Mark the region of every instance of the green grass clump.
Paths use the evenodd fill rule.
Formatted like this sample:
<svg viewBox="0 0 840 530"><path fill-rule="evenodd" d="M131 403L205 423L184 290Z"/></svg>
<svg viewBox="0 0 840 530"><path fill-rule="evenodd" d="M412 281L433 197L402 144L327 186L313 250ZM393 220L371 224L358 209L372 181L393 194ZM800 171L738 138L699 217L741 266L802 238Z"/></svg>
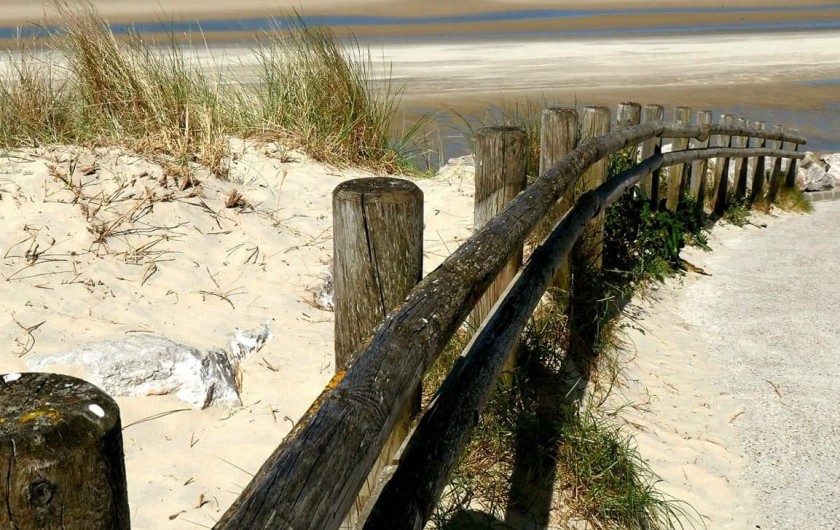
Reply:
<svg viewBox="0 0 840 530"><path fill-rule="evenodd" d="M783 186L780 190L777 198L776 203L782 210L804 213L809 213L813 211L813 205L805 196L803 192L796 187L787 187Z"/></svg>
<svg viewBox="0 0 840 530"><path fill-rule="evenodd" d="M14 146L21 145L30 146L72 140L75 131L74 101L63 83L59 81L52 65L43 57L38 56L30 44L18 40L18 47L8 52L8 71L5 79L0 79L0 121L3 125L0 129L0 146Z"/></svg>
<svg viewBox="0 0 840 530"><path fill-rule="evenodd" d="M569 410L562 427L563 444L559 453L559 464L565 471L561 476L565 483L564 491L568 492L578 511L588 520L597 521L600 527L627 530L642 530L683 528L681 520L690 519L691 514L683 505L659 492L656 488L657 478L639 454L630 436L625 434L613 423L591 411L576 412Z"/></svg>
<svg viewBox="0 0 840 530"><path fill-rule="evenodd" d="M0 122L11 125L0 132L2 146L38 145L52 142L121 145L141 152L168 154L185 171L193 161L202 164L222 178L228 173L228 140L232 136L279 140L300 148L315 159L336 165L355 165L386 173L411 169L410 146L420 124L410 127L395 141L390 136L391 124L401 93L391 84L389 73L384 71L385 82L375 81L369 62L356 44L346 49L328 29L307 27L300 21L288 29L278 28L259 37L256 46L260 79L254 86L222 82L223 72L208 74L189 59L171 34L167 43L150 43L136 33L118 39L102 16L89 3L53 3L61 27L48 43L55 51L46 55L23 43L10 55L11 75L0 84ZM63 66L60 73L53 63Z"/></svg>
<svg viewBox="0 0 840 530"><path fill-rule="evenodd" d="M267 129L287 133L294 130L297 139L315 159L336 164L374 165L388 172L395 172L409 163L402 142L414 135L420 126L413 126L404 137L393 143L390 138L391 125L400 93L391 83L389 73L384 71L385 82L379 84L374 80L370 58L355 44L350 47L342 46L328 27L308 27L299 18L294 21L289 31L276 30L265 35L256 48L261 76L257 94L262 122Z"/></svg>
<svg viewBox="0 0 840 530"><path fill-rule="evenodd" d="M512 101L502 99L498 104L493 106L480 117L468 116L453 111L460 122L460 132L471 146L471 150L475 153L475 137L478 130L483 127L505 126L522 128L526 134L527 167L526 172L530 183L539 176L541 130L542 114L543 110L551 106L548 102L529 98Z"/></svg>
<svg viewBox="0 0 840 530"><path fill-rule="evenodd" d="M727 202L727 206L721 218L724 221L735 226L740 227L746 226L749 222L751 212L749 203L746 199L738 198L731 194Z"/></svg>

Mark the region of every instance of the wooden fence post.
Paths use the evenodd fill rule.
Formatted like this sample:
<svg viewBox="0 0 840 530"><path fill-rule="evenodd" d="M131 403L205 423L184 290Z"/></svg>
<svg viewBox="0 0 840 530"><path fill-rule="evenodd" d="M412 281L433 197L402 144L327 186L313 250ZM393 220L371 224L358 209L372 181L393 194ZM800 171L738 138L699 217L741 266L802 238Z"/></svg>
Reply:
<svg viewBox="0 0 840 530"><path fill-rule="evenodd" d="M686 163L669 167L668 189L666 203L666 207L669 211L676 212L679 206L680 199L684 195L687 183L685 177ZM675 121L680 124L689 125L691 120L691 109L686 107L677 107L675 110ZM678 138L672 140L672 152L682 151L688 148L688 138Z"/></svg>
<svg viewBox="0 0 840 530"><path fill-rule="evenodd" d="M618 104L615 124L616 130L634 126L641 123L641 116L642 108L640 104L635 102L622 102ZM628 149L632 149L629 146Z"/></svg>
<svg viewBox="0 0 840 530"><path fill-rule="evenodd" d="M744 200L746 197L748 168L749 158L738 158L735 162L735 176L734 195L737 200ZM750 136L739 136L734 138L736 147L745 148L749 147ZM738 125L742 127L748 127L749 123L747 119L743 118L737 118Z"/></svg>
<svg viewBox="0 0 840 530"><path fill-rule="evenodd" d="M730 159L725 157L716 158L715 172L714 194L712 198L712 210L715 216L721 217L726 210L729 184L729 175ZM719 135L717 146L726 147L731 145L731 137L727 135ZM732 125L734 117L730 114L725 114L721 116L720 123L724 125Z"/></svg>
<svg viewBox="0 0 840 530"><path fill-rule="evenodd" d="M582 128L581 143L610 132L611 111L608 107L590 106L584 109ZM603 211L589 223L585 236L582 240L584 254L592 258L594 267L600 268L603 261L604 214ZM605 182L607 177L608 159L604 158L592 165L581 177L582 191L585 192L596 188Z"/></svg>
<svg viewBox="0 0 840 530"><path fill-rule="evenodd" d="M755 157L753 172L753 176L751 184L749 199L748 200L750 205L763 196L764 189L766 157ZM766 139L762 138L755 138L753 147L762 148L766 146ZM766 124L763 120L752 124L755 129L762 131L766 129Z"/></svg>
<svg viewBox="0 0 840 530"><path fill-rule="evenodd" d="M52 528L83 528L87 530L128 530L130 526L120 415L118 406L114 400L98 388L80 379L63 375L43 373L0 374L0 501L0 527L21 530Z"/></svg>
<svg viewBox="0 0 840 530"><path fill-rule="evenodd" d="M333 190L333 216L335 307L335 357L337 374L354 361L354 354L364 346L377 324L404 300L408 293L422 277L423 193L414 183L402 179L378 177L347 180ZM419 411L420 388L395 426L344 524L344 528L352 528L376 485L381 472L390 462L409 432L411 417Z"/></svg>
<svg viewBox="0 0 840 530"><path fill-rule="evenodd" d="M476 135L476 162L474 212L474 229L484 225L497 214L527 186L527 134L522 128L498 126L480 128ZM490 313L494 305L522 265L523 254L521 248L511 258L476 305L470 317L471 328L476 331ZM516 364L516 351L514 351L503 368L503 381L511 381L510 376Z"/></svg>
<svg viewBox="0 0 840 530"><path fill-rule="evenodd" d="M702 223L705 215L705 206L707 182L708 161L705 159L692 162L690 180L689 193L694 196L697 204L697 219L698 223ZM696 120L696 124L700 126L711 124L712 114L710 110L697 111ZM700 149L707 148L710 143L710 139L706 138L702 140L692 140L690 144L692 149Z"/></svg>
<svg viewBox="0 0 840 530"><path fill-rule="evenodd" d="M549 108L542 111L541 127L539 175L541 175L555 164L564 156L574 150L577 145L578 125L578 112L572 108ZM535 231L538 240L542 241L551 231L556 224L573 204L573 194L569 193L558 200ZM561 264L552 281L552 286L568 294L571 278L570 261L567 257Z"/></svg>
<svg viewBox="0 0 840 530"><path fill-rule="evenodd" d="M767 205L775 203L783 179L782 168L782 158L780 157L773 158L772 171L770 177L766 199ZM773 147L780 150L784 144L782 141L773 141ZM785 129L780 125L775 125L773 131L782 133Z"/></svg>
<svg viewBox="0 0 840 530"><path fill-rule="evenodd" d="M788 163L787 173L785 179L784 185L786 189L792 189L796 187L796 181L798 161L797 159L790 159ZM799 148L799 144L791 142L785 143L785 149L794 151L798 151ZM790 129L790 133L798 135L799 133L799 129Z"/></svg>
<svg viewBox="0 0 840 530"><path fill-rule="evenodd" d="M650 199L651 209L654 210L658 207L659 181L659 169L641 180L641 188L643 193ZM655 104L648 104L643 107L641 114L641 123L660 120L664 118L664 106ZM659 152L661 145L661 138L657 137L646 141L641 144L640 153L640 160L644 160Z"/></svg>

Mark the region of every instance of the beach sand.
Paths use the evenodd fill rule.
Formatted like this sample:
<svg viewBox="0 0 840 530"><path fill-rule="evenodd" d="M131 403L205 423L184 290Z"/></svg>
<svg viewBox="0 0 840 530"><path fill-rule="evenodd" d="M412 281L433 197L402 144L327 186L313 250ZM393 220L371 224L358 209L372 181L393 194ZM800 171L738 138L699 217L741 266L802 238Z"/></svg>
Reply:
<svg viewBox="0 0 840 530"><path fill-rule="evenodd" d="M331 256L331 191L339 182L365 173L324 167L295 152L258 144L234 142L233 184L205 177L201 201L161 180L166 166L117 149L40 148L5 153L0 160L0 217L3 221L0 297L3 301L0 339L10 347L0 354L0 372L26 370L28 357L67 350L95 341L146 332L204 349L222 346L236 329L252 329L267 321L275 337L242 363L242 408L197 410L171 396L117 398L122 411L132 524L135 530L212 526L333 375L333 314L314 305L312 290L320 287ZM474 40L405 43L372 39L398 30L364 33L374 61L392 62L394 79L405 84L405 108L449 106L476 111L503 98L527 95L567 104L615 104L620 100L702 107L727 104L771 105L815 109L837 97L837 86L800 86L797 82L840 77L840 32L562 39ZM708 430L710 414L725 419L734 405L725 399L713 410L668 391L693 372L713 380L716 368L703 364L696 337L667 319L646 321L645 325L662 331L639 351L658 348L668 361L642 368L657 375L641 383L671 408L671 416L641 419L660 442L642 441L648 455L678 452L696 468L651 460L666 480L664 488L722 520L754 509L750 490L733 486L743 464L730 430ZM306 2L306 12L401 16L565 7L607 9L653 6L720 6L720 1L542 1L395 2L358 0L342 2ZM425 271L431 270L472 233L472 174L456 172L444 178L418 180L426 200ZM67 173L77 156L79 167L99 168L81 179L88 202L123 187L126 198L101 210L112 221L151 191L163 198L149 215L103 245L95 243L91 223L55 171ZM168 16L199 19L265 16L300 3L243 0L232 10L219 0L164 5ZM227 76L246 78L254 56L241 46L225 45L194 53L195 60L215 68L220 56ZM112 21L155 20L162 6L158 1L106 1L93 2ZM498 27L401 27L402 35L450 31L534 31L563 29L531 21ZM42 4L0 0L0 25L43 20ZM631 17L592 17L574 22L576 28L633 27L650 22ZM232 187L239 189L252 207L229 209L223 205ZM725 3L734 7L789 5L787 1L744 0ZM691 372L679 369L686 356L699 368ZM785 19L814 16L809 12L788 11ZM694 16L674 15L667 23L689 22ZM733 11L714 20L734 20L746 15ZM836 11L820 12L821 18L840 18ZM152 241L158 241L148 253L137 250ZM747 17L780 17L779 13L752 14ZM799 6L825 3L802 1Z"/></svg>
<svg viewBox="0 0 840 530"><path fill-rule="evenodd" d="M201 195L183 191L164 176L164 167L122 150L54 147L16 151L0 156L0 218L3 222L0 297L3 301L0 340L8 346L0 356L0 373L29 370L28 360L95 342L145 334L161 336L203 350L224 346L237 329L250 330L266 322L275 337L240 365L242 408L197 410L172 396L120 397L133 529L187 528L213 524L333 376L333 313L313 304L332 255L331 192L338 183L367 173L324 167L295 152L279 151L273 147L238 143L230 183L201 175ZM470 234L472 218L472 180L454 173L448 177L417 181L425 195L424 271L431 271ZM96 243L95 226L116 221L139 206L144 210L134 221L115 222L113 235L102 243ZM250 206L226 209L225 200L231 189L238 189ZM78 367L64 366L54 371L85 377ZM79 196L64 182L69 177L81 191Z"/></svg>

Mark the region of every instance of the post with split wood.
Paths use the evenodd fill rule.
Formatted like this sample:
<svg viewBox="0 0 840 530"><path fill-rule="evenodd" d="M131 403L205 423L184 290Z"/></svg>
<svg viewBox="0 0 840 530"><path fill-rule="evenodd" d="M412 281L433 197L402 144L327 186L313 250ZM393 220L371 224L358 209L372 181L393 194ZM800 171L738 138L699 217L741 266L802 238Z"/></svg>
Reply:
<svg viewBox="0 0 840 530"><path fill-rule="evenodd" d="M792 189L796 187L796 182L798 163L798 159L789 159L784 185L786 189ZM785 149L791 151L798 151L799 146L797 143L787 142L785 145ZM792 129L789 131L793 134L798 135L800 131L797 129Z"/></svg>
<svg viewBox="0 0 840 530"><path fill-rule="evenodd" d="M704 158L696 161L692 163L691 170L689 192L696 199L696 218L698 223L703 223L705 216L705 206L707 182L708 160ZM711 124L712 115L711 111L705 110L703 111L698 111L696 117L696 124L700 126ZM691 149L706 149L709 145L710 139L707 137L700 140L693 139L690 143Z"/></svg>
<svg viewBox="0 0 840 530"><path fill-rule="evenodd" d="M344 371L373 334L374 327L402 302L422 276L423 192L413 183L406 180L382 177L349 180L338 185L333 192L335 316L335 356L337 373ZM411 417L419 411L419 387L413 399L404 410L345 521L343 528L352 528L376 484L381 471L390 463L408 433Z"/></svg>
<svg viewBox="0 0 840 530"><path fill-rule="evenodd" d="M772 204L776 201L784 176L782 172L782 158L780 157L773 158L772 167L766 198L766 204ZM773 142L773 148L780 149L783 147L784 143L777 140ZM773 129L776 132L780 133L784 132L783 126L779 125L775 125Z"/></svg>
<svg viewBox="0 0 840 530"><path fill-rule="evenodd" d="M749 200L750 205L763 198L765 177L765 168L767 157L754 157L753 176L750 189ZM766 139L762 138L755 138L753 147L760 148L764 148L766 144ZM763 121L754 122L753 128L759 131L766 131L766 123Z"/></svg>
<svg viewBox="0 0 840 530"><path fill-rule="evenodd" d="M714 194L712 198L713 202L712 207L713 214L717 217L721 217L726 212L729 187L729 178L730 158L726 157L721 157L716 159L715 168ZM718 135L717 147L726 147L731 146L731 137L727 135ZM725 114L721 116L720 123L723 125L732 125L734 120L732 114Z"/></svg>
<svg viewBox="0 0 840 530"><path fill-rule="evenodd" d="M543 110L541 120L540 157L539 174L543 174L569 153L577 147L578 123L578 114L576 109L557 107ZM541 241L548 235L556 224L571 207L573 202L573 194L566 194L557 201L535 230L536 238ZM570 286L571 277L570 262L567 257L561 264L552 281L552 286L567 296Z"/></svg>
<svg viewBox="0 0 840 530"><path fill-rule="evenodd" d="M685 192L687 182L685 176L686 164L679 164L669 168L668 186L666 204L666 209L674 213L678 209L680 201ZM675 122L681 125L689 125L691 118L691 109L686 107L677 107L675 110ZM672 140L672 152L684 151L688 146L688 138L677 138Z"/></svg>
<svg viewBox="0 0 840 530"><path fill-rule="evenodd" d="M646 176L641 180L640 187L643 193L649 198L651 209L655 211L658 207L659 184L660 170L658 169L651 174ZM641 123L662 120L664 116L664 106L655 104L648 104L643 107L641 114ZM661 151L661 138L656 137L642 143L640 149L640 160L644 160Z"/></svg>
<svg viewBox="0 0 840 530"><path fill-rule="evenodd" d="M90 530L128 530L130 526L120 413L115 401L98 388L80 379L63 375L42 373L0 374L0 468L3 474L0 485L0 528L23 530L53 528L76 528Z"/></svg>
<svg viewBox="0 0 840 530"><path fill-rule="evenodd" d="M476 163L474 209L474 225L476 229L483 226L498 213L525 188L527 181L527 135L523 128L512 127L483 127L476 134ZM470 318L471 329L477 329L492 310L493 306L521 267L523 255L521 246L513 255L477 304ZM503 369L503 379L510 382L510 376L516 363L516 352L514 351Z"/></svg>
<svg viewBox="0 0 840 530"><path fill-rule="evenodd" d="M737 201L742 201L746 198L747 188L748 164L749 158L739 158L735 160L734 173L735 177L734 196ZM737 136L735 142L735 147L744 148L749 147L750 136ZM738 118L737 122L740 127L749 127L748 119L743 118Z"/></svg>

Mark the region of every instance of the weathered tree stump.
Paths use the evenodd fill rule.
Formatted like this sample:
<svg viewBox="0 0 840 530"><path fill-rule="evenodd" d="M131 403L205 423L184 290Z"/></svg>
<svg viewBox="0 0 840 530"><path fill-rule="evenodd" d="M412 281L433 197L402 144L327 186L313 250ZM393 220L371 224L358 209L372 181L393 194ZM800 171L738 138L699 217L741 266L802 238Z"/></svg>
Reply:
<svg viewBox="0 0 840 530"><path fill-rule="evenodd" d="M656 209L658 205L659 183L660 170L656 170L650 175L645 176L641 181L640 186L641 190L650 200L652 209ZM641 114L641 123L662 120L664 116L664 108L662 105L650 104L643 106ZM642 161L656 154L661 146L661 138L655 137L642 143L640 149L640 160Z"/></svg>
<svg viewBox="0 0 840 530"><path fill-rule="evenodd" d="M577 145L578 125L578 112L571 108L551 108L543 111L541 125L540 166L539 171L541 175L574 149ZM543 240L551 231L557 223L573 205L573 194L569 193L558 200L534 231L538 240ZM561 264L552 282L553 287L567 294L570 287L571 275L570 262L567 257Z"/></svg>
<svg viewBox="0 0 840 530"><path fill-rule="evenodd" d="M119 408L114 400L95 386L74 377L44 373L0 374L0 499L0 527L18 530L43 529L127 530L130 525Z"/></svg>
<svg viewBox="0 0 840 530"><path fill-rule="evenodd" d="M413 182L395 178L364 178L346 181L338 185L333 192L335 313L335 355L337 372L345 370L372 335L376 325L403 302L410 291L422 277L423 209L423 193ZM381 453L344 524L344 528L352 528L376 485L381 472L392 460L409 431L412 416L420 410L420 391L417 387L413 398L394 427Z"/></svg>
<svg viewBox="0 0 840 530"><path fill-rule="evenodd" d="M684 196L687 185L687 179L684 178L685 174L686 165L681 164L669 167L668 189L666 201L666 209L673 212L677 210L680 200ZM682 125L689 125L691 120L691 109L686 107L677 107L674 112L675 118L675 122ZM684 150L688 148L689 142L689 138L677 138L672 140L672 152L676 152Z"/></svg>

